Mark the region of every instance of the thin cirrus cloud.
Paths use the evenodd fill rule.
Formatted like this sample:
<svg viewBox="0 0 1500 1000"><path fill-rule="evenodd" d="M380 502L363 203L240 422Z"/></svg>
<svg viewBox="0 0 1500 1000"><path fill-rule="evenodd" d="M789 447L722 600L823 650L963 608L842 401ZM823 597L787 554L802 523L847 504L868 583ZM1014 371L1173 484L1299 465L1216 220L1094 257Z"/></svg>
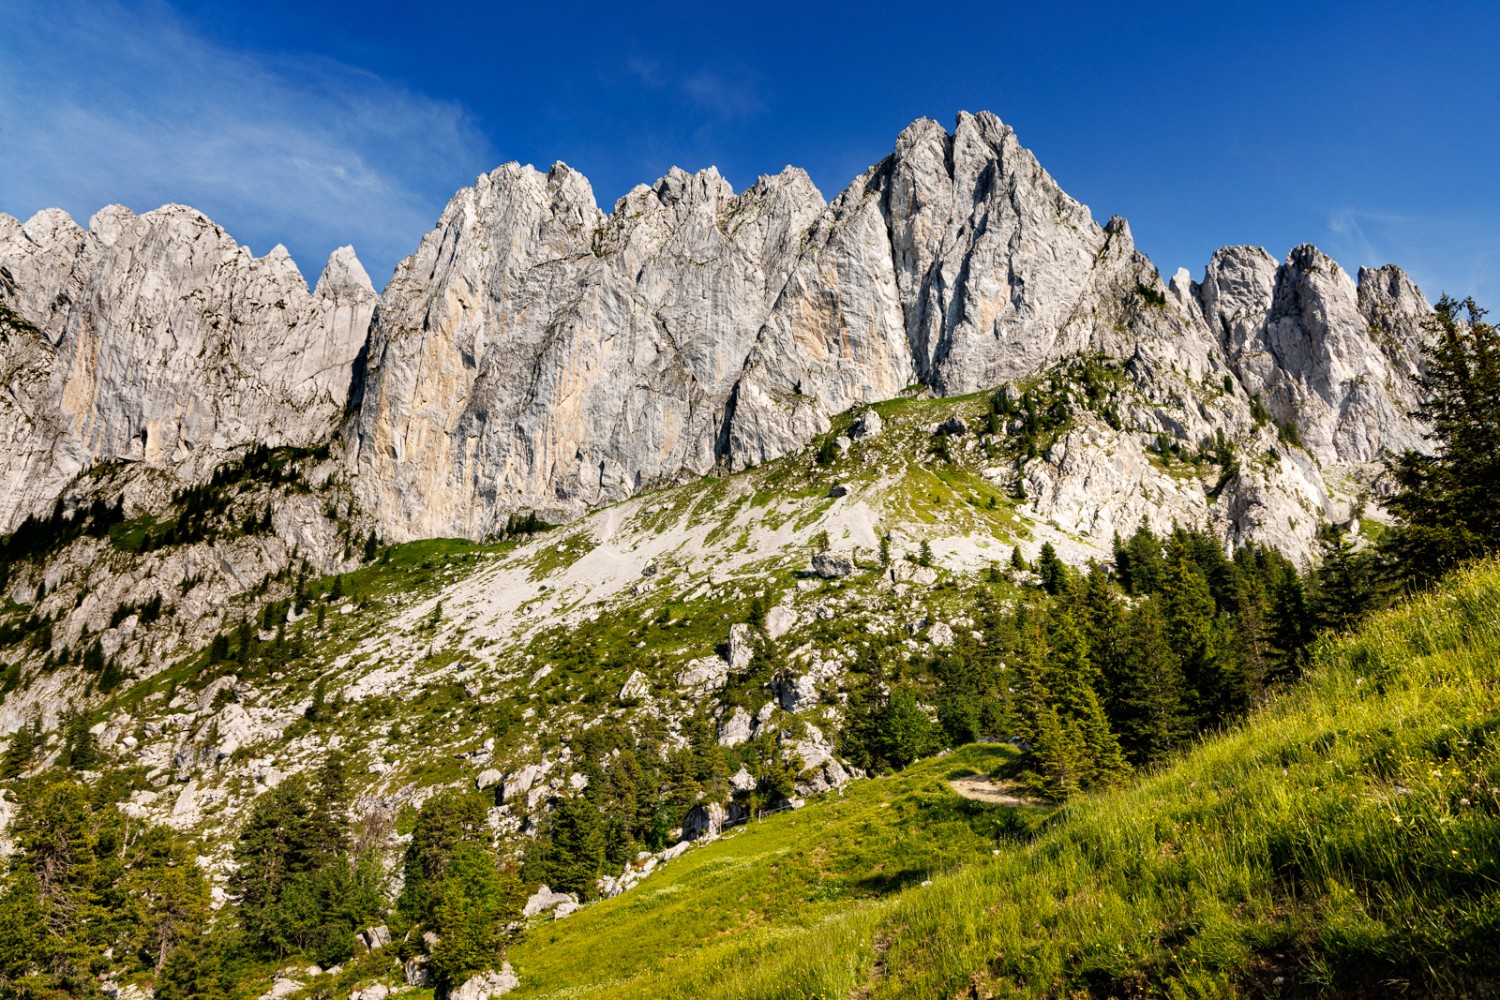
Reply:
<svg viewBox="0 0 1500 1000"><path fill-rule="evenodd" d="M105 204L122 203L139 212L177 201L200 209L259 255L284 242L311 280L334 247L351 243L379 285L432 224L459 180L483 170L491 158L487 142L459 105L429 99L369 74L322 58L269 58L226 49L191 31L164 7L126 10L118 5L65 3L14 13L0 48L0 210L23 218L45 207L62 207L81 222Z"/></svg>
<svg viewBox="0 0 1500 1000"><path fill-rule="evenodd" d="M1416 281L1430 302L1442 295L1473 296L1482 304L1494 301L1500 294L1500 254L1492 235L1500 221L1479 209L1464 217L1369 210L1345 207L1329 215L1326 249L1334 258L1377 265L1396 262Z"/></svg>
<svg viewBox="0 0 1500 1000"><path fill-rule="evenodd" d="M703 69L687 72L680 72L666 68L660 60L636 56L626 59L625 69L642 87L650 91L663 92L680 102L721 122L728 122L758 117L768 111L754 75L740 69L733 73Z"/></svg>

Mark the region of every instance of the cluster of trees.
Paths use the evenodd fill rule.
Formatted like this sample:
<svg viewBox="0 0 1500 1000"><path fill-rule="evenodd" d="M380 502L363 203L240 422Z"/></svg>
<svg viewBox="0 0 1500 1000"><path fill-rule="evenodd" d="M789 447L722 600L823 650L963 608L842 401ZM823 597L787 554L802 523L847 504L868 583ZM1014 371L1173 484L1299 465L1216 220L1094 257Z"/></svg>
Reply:
<svg viewBox="0 0 1500 1000"><path fill-rule="evenodd" d="M168 828L133 823L112 804L124 792L117 782L102 779L86 787L66 773L55 770L11 787L19 803L10 833L17 849L0 884L0 995L21 998L84 997L97 993L97 976L110 968L131 972L161 972L187 942L194 941L209 918L209 887L188 844Z"/></svg>
<svg viewBox="0 0 1500 1000"><path fill-rule="evenodd" d="M597 894L596 881L605 874L617 874L641 850L657 850L671 843L671 833L698 801L724 801L732 797L728 777L741 765L760 778L757 789L737 794L748 814L791 794L797 773L796 761L786 762L768 735L728 750L719 744L715 724L702 712L688 720L683 727L684 745L673 746L661 721L652 717L634 720L630 727L614 721L590 727L571 741L573 765L588 781L582 791L559 801L551 812L535 815L536 836L529 844L522 870L528 884L541 883L588 898Z"/></svg>
<svg viewBox="0 0 1500 1000"><path fill-rule="evenodd" d="M963 593L961 615L975 627L957 629L953 648L929 655L903 656L883 641L870 641L853 668L860 681L851 695L842 749L856 764L875 769L902 767L935 749L985 739L1015 739L1027 745L1036 783L1057 796L1104 785L1167 754L1195 734L1235 718L1270 685L1297 673L1310 633L1303 584L1294 567L1273 550L1247 546L1228 559L1213 536L1183 528L1159 539L1143 528L1127 541L1117 541L1115 570L1095 564L1084 571L1072 570L1044 545L1028 595L1006 607L986 581ZM1030 569L1016 552L1011 568ZM936 720L922 706L934 707Z"/></svg>
<svg viewBox="0 0 1500 1000"><path fill-rule="evenodd" d="M98 498L79 510L68 511L60 498L50 513L41 519L29 514L10 534L0 538L0 588L6 585L16 564L59 550L78 538L86 536L103 538L109 534L110 529L124 520L122 501L118 499L111 503Z"/></svg>

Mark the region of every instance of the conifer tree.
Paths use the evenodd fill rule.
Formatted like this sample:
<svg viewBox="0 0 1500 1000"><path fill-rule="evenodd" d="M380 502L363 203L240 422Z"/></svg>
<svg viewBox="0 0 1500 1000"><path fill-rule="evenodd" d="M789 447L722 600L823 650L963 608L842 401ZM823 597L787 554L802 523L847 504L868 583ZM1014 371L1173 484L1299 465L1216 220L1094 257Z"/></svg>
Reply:
<svg viewBox="0 0 1500 1000"><path fill-rule="evenodd" d="M1385 504L1400 520L1388 543L1402 575L1413 584L1431 580L1461 561L1500 550L1500 331L1484 320L1485 312L1470 299L1460 301L1444 296L1438 303L1429 326L1430 345L1425 351L1425 370L1418 380L1423 396L1415 415L1431 426L1432 454L1408 450L1386 465L1398 490Z"/></svg>
<svg viewBox="0 0 1500 1000"><path fill-rule="evenodd" d="M1118 671L1111 683L1110 716L1121 743L1131 761L1139 766L1156 760L1187 739L1193 729L1193 721L1184 702L1185 682L1178 659L1171 645L1158 599L1148 599L1135 607L1127 617Z"/></svg>
<svg viewBox="0 0 1500 1000"><path fill-rule="evenodd" d="M431 905L431 888L443 878L450 858L460 845L487 839L486 805L479 796L463 791L449 789L429 798L419 811L410 841L405 852L403 890L398 906L407 919L417 922L431 921L435 918Z"/></svg>
<svg viewBox="0 0 1500 1000"><path fill-rule="evenodd" d="M1271 590L1270 641L1274 653L1272 670L1267 679L1269 683L1285 682L1300 675L1306 663L1306 652L1312 636L1312 619L1302 579L1291 564L1287 563L1282 568Z"/></svg>
<svg viewBox="0 0 1500 1000"><path fill-rule="evenodd" d="M1182 545L1174 543L1168 556L1162 589L1168 637L1181 662L1190 697L1190 705L1199 727L1207 727L1230 717L1241 708L1243 683L1236 675L1235 665L1229 655L1225 623L1221 621L1207 581Z"/></svg>

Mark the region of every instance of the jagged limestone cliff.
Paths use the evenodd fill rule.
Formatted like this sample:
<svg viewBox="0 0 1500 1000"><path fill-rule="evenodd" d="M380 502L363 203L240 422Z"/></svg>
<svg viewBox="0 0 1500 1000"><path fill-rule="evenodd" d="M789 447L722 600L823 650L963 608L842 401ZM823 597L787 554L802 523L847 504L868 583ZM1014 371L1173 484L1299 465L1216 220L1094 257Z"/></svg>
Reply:
<svg viewBox="0 0 1500 1000"><path fill-rule="evenodd" d="M0 411L0 433L10 445L0 459L0 528L11 529L28 513L45 511L77 475L97 461L142 462L196 480L251 444L310 446L328 440L348 401L355 360L363 348L377 295L350 248L334 252L313 293L282 246L258 259L195 210L173 205L139 216L114 205L98 212L83 231L59 210L45 211L24 224L0 214L0 304L36 329L16 332L6 344L5 362L21 385Z"/></svg>
<svg viewBox="0 0 1500 1000"><path fill-rule="evenodd" d="M1110 416L1011 469L1041 517L1093 536L1178 517L1214 523L1230 540L1260 539L1305 556L1317 523L1346 509L1348 476L1388 450L1422 443L1411 418L1424 298L1396 267L1350 275L1312 247L1297 247L1281 266L1263 250L1234 246L1215 253L1199 283L1182 273L1166 286L1118 217L1101 226L1044 171L1010 128L988 113L960 115L953 133L926 119L904 130L893 152L828 204L803 172L790 167L737 195L716 171L670 172L653 186L636 187L605 216L585 179L561 163L546 173L509 163L462 190L378 298L351 251L338 250L312 293L280 247L257 259L198 213L175 205L138 217L117 206L99 212L84 231L56 210L22 223L0 215L0 301L16 318L3 357L12 391L0 404L0 439L5 441L0 527L47 510L97 461L142 462L193 482L251 443L311 445L334 436L358 496L388 538L491 535L518 511L560 522L654 486L759 464L802 448L841 412L916 389L943 396L1026 383L1072 358L1099 357L1126 365L1132 385ZM1163 438L1194 450L1221 432L1245 460L1214 492L1179 495L1148 453Z"/></svg>
<svg viewBox="0 0 1500 1000"><path fill-rule="evenodd" d="M952 134L930 120L904 130L894 152L827 205L801 172L789 169L736 196L716 172L670 173L651 188L638 187L604 217L583 178L560 163L545 174L511 163L459 194L386 291L372 328L366 393L348 434L361 495L392 538L493 533L516 510L563 521L656 484L768 462L828 430L833 415L920 386L944 396L1021 382L1071 357L1096 355L1130 362L1136 390L1119 423L1017 472L1036 487L1040 513L1090 532L1129 530L1141 517L1203 516L1235 539L1261 539L1305 555L1317 521L1340 512L1327 473L1421 441L1409 416L1424 299L1397 268L1361 273L1359 286L1312 247L1298 247L1281 268L1262 249L1230 248L1215 254L1200 285L1182 276L1165 287L1120 218L1100 227L993 115L962 115ZM1307 451L1240 468L1217 509L1153 501L1145 447L1161 434L1194 445L1222 430L1246 453L1265 455L1279 435L1261 432L1263 411L1297 432Z"/></svg>

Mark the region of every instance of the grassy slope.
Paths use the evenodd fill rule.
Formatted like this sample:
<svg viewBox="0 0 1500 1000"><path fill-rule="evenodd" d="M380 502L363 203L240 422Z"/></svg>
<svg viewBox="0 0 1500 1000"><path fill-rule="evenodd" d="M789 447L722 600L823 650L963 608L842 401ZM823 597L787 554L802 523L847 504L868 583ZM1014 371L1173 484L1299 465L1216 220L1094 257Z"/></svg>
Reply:
<svg viewBox="0 0 1500 1000"><path fill-rule="evenodd" d="M1029 839L1002 816L954 825L953 808L981 817L988 808L961 804L935 782L951 768L981 763L966 756L931 762L896 778L858 784L843 798L773 819L678 862L627 895L535 932L511 956L532 995L745 997L1303 995L1321 990L1350 994L1495 995L1500 968L1500 563L1456 576L1443 591L1376 618L1353 636L1324 643L1311 678L1248 722L1128 789L1072 803ZM856 891L859 868L877 857L934 877L933 885L882 893ZM814 872L829 865L837 890L824 896ZM1016 841L991 858L988 837Z"/></svg>

